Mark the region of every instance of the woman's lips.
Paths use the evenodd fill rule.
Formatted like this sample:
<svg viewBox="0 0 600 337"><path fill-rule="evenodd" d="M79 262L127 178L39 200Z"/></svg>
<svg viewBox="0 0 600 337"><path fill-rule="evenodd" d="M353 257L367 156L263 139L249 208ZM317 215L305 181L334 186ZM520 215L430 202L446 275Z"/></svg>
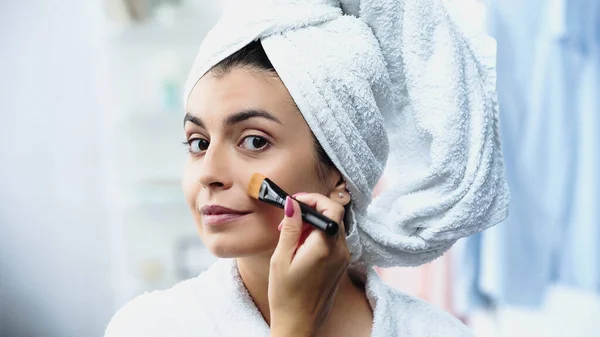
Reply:
<svg viewBox="0 0 600 337"><path fill-rule="evenodd" d="M242 214L230 214L224 213L222 214L208 214L202 215L202 222L206 225L210 226L214 226L233 221L237 220L249 214L250 213Z"/></svg>

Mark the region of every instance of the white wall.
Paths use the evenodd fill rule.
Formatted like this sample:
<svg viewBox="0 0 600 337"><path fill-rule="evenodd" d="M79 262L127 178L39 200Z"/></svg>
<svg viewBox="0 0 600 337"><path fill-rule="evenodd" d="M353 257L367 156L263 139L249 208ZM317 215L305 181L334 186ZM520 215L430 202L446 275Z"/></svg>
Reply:
<svg viewBox="0 0 600 337"><path fill-rule="evenodd" d="M25 336L65 337L100 336L112 312L112 293L110 289L108 207L106 197L106 142L101 131L110 101L105 97L107 82L103 75L105 57L101 41L103 31L101 0L5 0L0 3L0 336L20 337Z"/></svg>

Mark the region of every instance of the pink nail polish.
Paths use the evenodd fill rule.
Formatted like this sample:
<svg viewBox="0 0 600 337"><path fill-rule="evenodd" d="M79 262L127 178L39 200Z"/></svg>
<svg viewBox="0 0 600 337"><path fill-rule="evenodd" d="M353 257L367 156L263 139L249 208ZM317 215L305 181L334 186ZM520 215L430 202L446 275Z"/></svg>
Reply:
<svg viewBox="0 0 600 337"><path fill-rule="evenodd" d="M283 224L283 222L281 222L278 226L278 230L281 231Z"/></svg>
<svg viewBox="0 0 600 337"><path fill-rule="evenodd" d="M299 192L301 193L297 193L292 196L295 197L307 194L309 193L303 192Z"/></svg>
<svg viewBox="0 0 600 337"><path fill-rule="evenodd" d="M293 217L294 213L294 209L293 205L292 200L288 195L286 198L285 208L284 206L284 212L286 217Z"/></svg>

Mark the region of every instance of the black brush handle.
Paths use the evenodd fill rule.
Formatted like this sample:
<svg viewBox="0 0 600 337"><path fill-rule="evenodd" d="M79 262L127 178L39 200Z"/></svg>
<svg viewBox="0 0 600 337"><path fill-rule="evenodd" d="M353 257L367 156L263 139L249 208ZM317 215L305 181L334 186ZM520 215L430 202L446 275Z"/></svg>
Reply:
<svg viewBox="0 0 600 337"><path fill-rule="evenodd" d="M333 236L337 234L339 230L339 224L325 216L309 206L295 199L299 204L301 209L303 221L310 224L319 229L324 231L328 236Z"/></svg>
<svg viewBox="0 0 600 337"><path fill-rule="evenodd" d="M339 230L339 224L318 212L318 211L292 197L295 200L299 203L301 210L303 221L323 231L329 236L333 236L337 234ZM267 178L265 178L258 193L258 199L262 201L283 209L285 205L285 197L290 196L273 182Z"/></svg>

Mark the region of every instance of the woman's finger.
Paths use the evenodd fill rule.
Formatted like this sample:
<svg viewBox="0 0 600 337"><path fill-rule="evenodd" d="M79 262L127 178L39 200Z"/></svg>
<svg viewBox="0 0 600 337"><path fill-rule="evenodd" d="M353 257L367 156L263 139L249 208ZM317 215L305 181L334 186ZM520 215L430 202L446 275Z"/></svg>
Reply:
<svg viewBox="0 0 600 337"><path fill-rule="evenodd" d="M296 195L293 198L315 209L320 213L337 222L340 227L339 234L342 238L342 239L345 244L345 230L343 221L345 213L345 208L341 205L331 200L331 199L324 195L316 193L309 193Z"/></svg>
<svg viewBox="0 0 600 337"><path fill-rule="evenodd" d="M285 216L281 224L281 232L278 243L273 255L272 259L282 259L282 261L287 261L287 264L292 259L303 231L303 226L300 207L298 203L290 197L287 197L284 212Z"/></svg>
<svg viewBox="0 0 600 337"><path fill-rule="evenodd" d="M295 258L299 261L309 262L318 261L323 261L329 258L332 252L335 248L335 245L337 240L337 236L333 239L324 232L316 229L310 232L304 241L304 242L297 250Z"/></svg>

